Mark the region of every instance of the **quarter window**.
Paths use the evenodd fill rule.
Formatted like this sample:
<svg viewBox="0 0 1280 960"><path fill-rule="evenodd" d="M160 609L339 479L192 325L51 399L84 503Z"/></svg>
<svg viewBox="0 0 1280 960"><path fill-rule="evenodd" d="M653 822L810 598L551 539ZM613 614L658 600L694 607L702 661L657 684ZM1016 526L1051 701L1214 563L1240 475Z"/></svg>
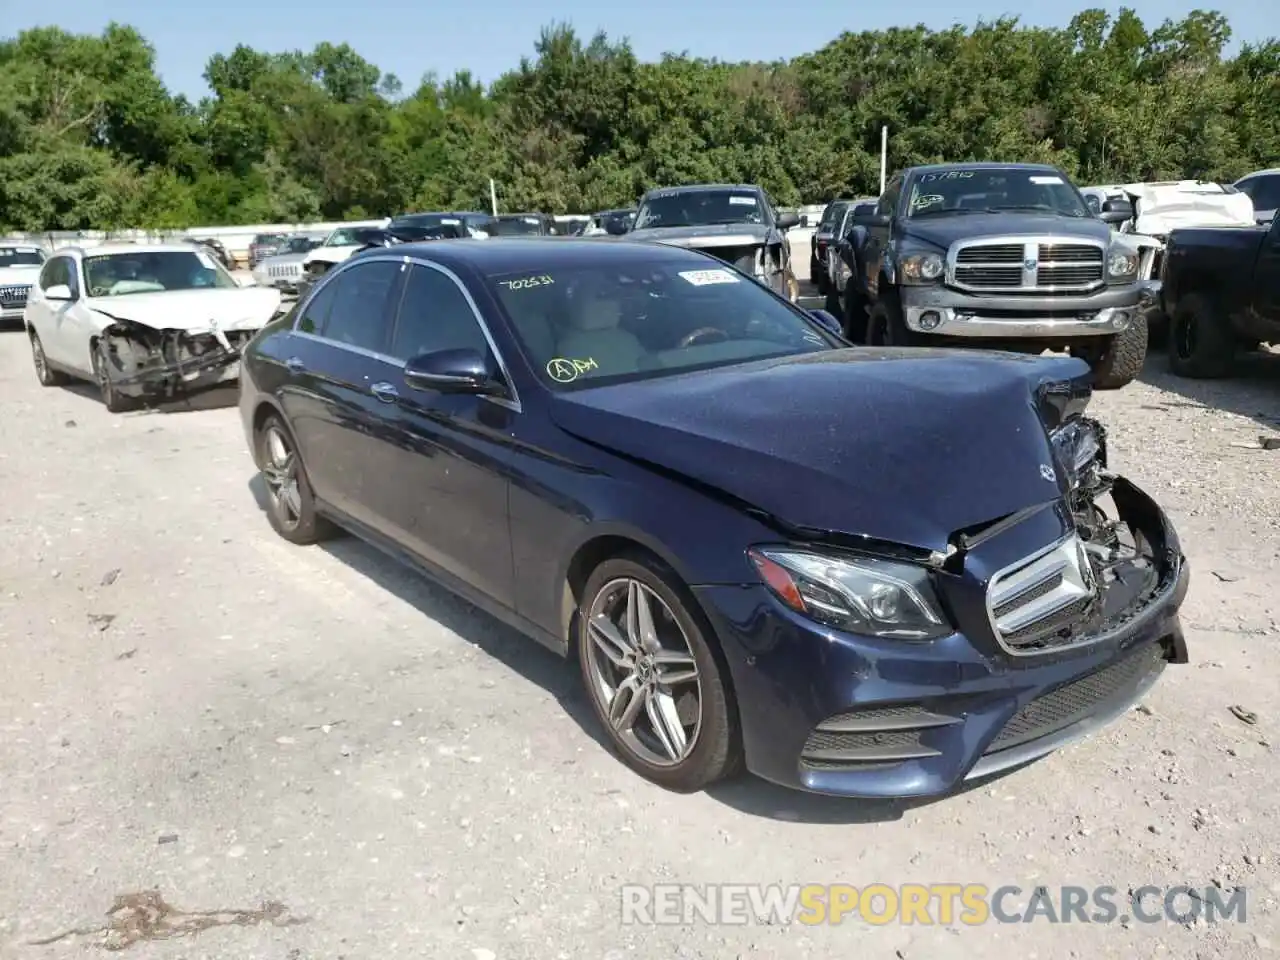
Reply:
<svg viewBox="0 0 1280 960"><path fill-rule="evenodd" d="M322 333L335 292L335 284L327 284L314 294L306 305L302 316L298 324L298 331L318 335Z"/></svg>
<svg viewBox="0 0 1280 960"><path fill-rule="evenodd" d="M879 199L876 208L876 214L884 216L891 216L895 213L902 190L902 182L900 178L895 178L889 182L884 193Z"/></svg>
<svg viewBox="0 0 1280 960"><path fill-rule="evenodd" d="M324 338L344 345L377 352L385 352L394 309L391 297L399 288L398 282L402 264L392 261L373 261L355 265L345 270L326 285L326 289L333 288L333 297L319 333Z"/></svg>
<svg viewBox="0 0 1280 960"><path fill-rule="evenodd" d="M413 264L407 272L405 291L400 307L389 353L398 359L408 360L426 353L451 349L471 349L487 355L490 347L473 309L456 282L442 271Z"/></svg>

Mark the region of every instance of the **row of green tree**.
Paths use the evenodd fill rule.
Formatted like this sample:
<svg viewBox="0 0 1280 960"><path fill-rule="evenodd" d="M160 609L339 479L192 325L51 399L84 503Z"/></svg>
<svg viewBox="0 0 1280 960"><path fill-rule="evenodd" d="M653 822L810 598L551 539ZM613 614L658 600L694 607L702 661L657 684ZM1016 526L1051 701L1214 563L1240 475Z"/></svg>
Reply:
<svg viewBox="0 0 1280 960"><path fill-rule="evenodd" d="M244 46L211 59L204 74L213 94L197 103L170 94L156 74L154 51L135 29L113 24L97 37L41 27L0 42L0 228L27 230L148 228L358 218L412 210L487 207L489 178L495 179L504 210L582 212L630 204L649 186L711 181L760 182L785 204L873 193L878 183L880 126L890 127L890 166L970 158L1056 162L1084 184L1192 177L1224 181L1280 160L1280 43L1273 39L1224 55L1231 29L1222 14L1201 11L1149 30L1132 11L1085 10L1064 29L1025 28L1009 19L935 32L921 27L843 34L822 49L783 63L729 63L667 54L660 62L640 62L628 43L597 36L586 43L563 25L545 29L531 56L486 88L465 71L443 81L429 73L411 93L346 45L321 44L309 53L266 54Z"/></svg>

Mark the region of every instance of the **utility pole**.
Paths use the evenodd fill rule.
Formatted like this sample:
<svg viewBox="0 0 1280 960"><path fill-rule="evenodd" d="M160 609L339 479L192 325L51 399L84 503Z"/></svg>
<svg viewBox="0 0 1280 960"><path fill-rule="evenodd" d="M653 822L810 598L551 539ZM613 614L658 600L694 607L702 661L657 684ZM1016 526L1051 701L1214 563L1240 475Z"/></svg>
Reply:
<svg viewBox="0 0 1280 960"><path fill-rule="evenodd" d="M887 168L888 125L882 125L880 169L880 193L883 194L886 186Z"/></svg>

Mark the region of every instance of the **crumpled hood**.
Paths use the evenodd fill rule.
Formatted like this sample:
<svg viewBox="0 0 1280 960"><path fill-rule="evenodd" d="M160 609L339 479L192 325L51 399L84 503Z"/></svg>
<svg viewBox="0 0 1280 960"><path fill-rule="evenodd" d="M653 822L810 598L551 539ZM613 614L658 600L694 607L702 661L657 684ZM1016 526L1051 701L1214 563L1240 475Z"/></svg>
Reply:
<svg viewBox="0 0 1280 960"><path fill-rule="evenodd" d="M1174 229L1181 227L1226 226L1251 226L1256 222L1253 201L1244 193L1222 193L1217 185L1198 186L1175 184L1129 184L1121 187L1133 200L1136 214L1132 229L1134 233L1152 236L1166 236Z"/></svg>
<svg viewBox="0 0 1280 960"><path fill-rule="evenodd" d="M38 265L34 266L17 266L0 268L0 287L15 285L34 285L38 278L43 266Z"/></svg>
<svg viewBox="0 0 1280 960"><path fill-rule="evenodd" d="M653 241L689 248L706 249L721 246L745 246L755 244L763 245L768 242L769 227L757 224L719 224L698 226L645 228L631 231L624 236L636 240Z"/></svg>
<svg viewBox="0 0 1280 960"><path fill-rule="evenodd" d="M1068 383L1073 390L1088 393L1089 368L1079 359L1034 357L967 350L853 348L556 394L550 412L561 428L583 440L719 490L794 527L892 542L921 550L945 552L951 534L1060 497L1059 486L1047 469L1054 463L1036 401L1043 387Z"/></svg>
<svg viewBox="0 0 1280 960"><path fill-rule="evenodd" d="M1071 237L1109 242L1112 233L1109 224L1092 217L1045 216L1023 212L996 213L942 214L910 217L903 222L904 235L936 246L941 250L947 250L954 242L962 240L977 240L987 236L1032 236L1045 235Z"/></svg>
<svg viewBox="0 0 1280 960"><path fill-rule="evenodd" d="M264 326L276 312L281 301L280 291L267 287L239 287L143 293L93 298L87 303L109 319L129 320L155 329L177 329L192 333L212 332L215 326L222 331L254 330Z"/></svg>
<svg viewBox="0 0 1280 960"><path fill-rule="evenodd" d="M324 262L335 263L343 261L359 250L364 249L359 245L352 245L348 246L338 246L318 247L303 255L303 264L319 261Z"/></svg>

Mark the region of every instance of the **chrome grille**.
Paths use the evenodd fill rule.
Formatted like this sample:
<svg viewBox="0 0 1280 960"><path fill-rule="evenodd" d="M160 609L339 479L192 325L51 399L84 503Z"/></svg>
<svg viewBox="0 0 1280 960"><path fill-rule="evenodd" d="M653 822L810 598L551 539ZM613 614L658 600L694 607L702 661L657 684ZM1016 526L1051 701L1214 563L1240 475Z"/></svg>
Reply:
<svg viewBox="0 0 1280 960"><path fill-rule="evenodd" d="M294 277L300 275L301 271L301 264L290 264L288 265L272 265L268 266L268 276L277 278Z"/></svg>
<svg viewBox="0 0 1280 960"><path fill-rule="evenodd" d="M0 286L0 306L7 308L22 306L26 304L31 286L29 283L25 285L10 285Z"/></svg>
<svg viewBox="0 0 1280 960"><path fill-rule="evenodd" d="M1096 594L1096 585L1081 543L1075 534L994 575L988 588L987 605L996 638L1008 653L1026 655L1061 649L1078 641L1072 630L1086 614Z"/></svg>
<svg viewBox="0 0 1280 960"><path fill-rule="evenodd" d="M1097 288L1105 282L1105 247L1100 243L1076 243L1038 238L1024 240L964 241L954 245L948 257L947 284L973 292L1024 293L1046 295L1082 292Z"/></svg>

